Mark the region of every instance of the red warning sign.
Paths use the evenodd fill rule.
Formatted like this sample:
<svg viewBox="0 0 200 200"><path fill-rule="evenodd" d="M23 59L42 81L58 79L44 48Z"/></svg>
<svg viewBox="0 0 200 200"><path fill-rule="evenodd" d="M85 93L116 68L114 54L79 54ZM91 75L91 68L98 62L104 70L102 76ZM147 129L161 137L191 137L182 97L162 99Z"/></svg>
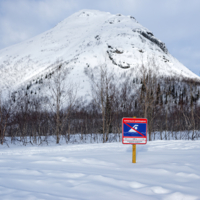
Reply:
<svg viewBox="0 0 200 200"><path fill-rule="evenodd" d="M123 118L122 121L122 143L125 144L146 144L147 142L147 119L143 118Z"/></svg>

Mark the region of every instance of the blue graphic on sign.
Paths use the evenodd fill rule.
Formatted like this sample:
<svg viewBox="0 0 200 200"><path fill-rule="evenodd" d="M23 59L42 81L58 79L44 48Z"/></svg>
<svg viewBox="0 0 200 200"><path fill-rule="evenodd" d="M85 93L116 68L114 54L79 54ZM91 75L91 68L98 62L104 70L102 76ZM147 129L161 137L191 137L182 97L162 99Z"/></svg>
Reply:
<svg viewBox="0 0 200 200"><path fill-rule="evenodd" d="M143 137L142 135L138 133L138 132L142 133L146 138L146 123L142 124L144 123L136 123L138 124L134 123L126 123L130 126L128 126L125 124L124 123L123 128L124 136L137 137ZM134 130L131 128L129 127L133 127L135 130ZM137 130L139 132L134 131Z"/></svg>

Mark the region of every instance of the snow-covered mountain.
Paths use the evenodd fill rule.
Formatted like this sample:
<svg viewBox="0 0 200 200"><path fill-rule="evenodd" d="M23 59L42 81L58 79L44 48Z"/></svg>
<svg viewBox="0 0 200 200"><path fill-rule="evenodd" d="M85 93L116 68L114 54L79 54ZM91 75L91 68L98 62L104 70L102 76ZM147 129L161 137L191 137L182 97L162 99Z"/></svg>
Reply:
<svg viewBox="0 0 200 200"><path fill-rule="evenodd" d="M80 94L83 95L87 92L89 92L88 79L85 73L85 69L89 67L92 68L100 65L106 62L108 67L112 67L113 72L116 73L116 78L120 78L121 73L137 72L139 63L146 61L147 57L153 57L157 64L160 75L171 75L195 78L200 78L183 65L169 53L164 43L157 39L152 32L138 23L134 17L130 16L124 16L120 14L114 15L107 12L102 12L94 10L81 10L57 24L54 28L28 40L1 50L0 51L0 88L8 88L14 90L22 86L35 81L52 73L57 64L61 63L65 63L65 67L71 69L69 78L80 85Z"/></svg>

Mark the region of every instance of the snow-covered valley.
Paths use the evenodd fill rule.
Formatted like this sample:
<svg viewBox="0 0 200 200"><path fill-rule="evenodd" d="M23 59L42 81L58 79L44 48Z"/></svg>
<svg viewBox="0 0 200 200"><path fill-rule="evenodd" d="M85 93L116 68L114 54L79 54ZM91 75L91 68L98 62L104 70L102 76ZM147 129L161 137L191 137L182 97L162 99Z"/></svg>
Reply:
<svg viewBox="0 0 200 200"><path fill-rule="evenodd" d="M152 32L138 23L134 17L91 10L81 10L62 21L52 29L19 44L0 50L0 177L0 200L16 199L23 200L33 200L37 199L58 200L64 199L71 200L107 200L152 199L175 200L200 200L200 162L199 158L200 148L199 136L200 90L200 78L189 70L170 54L165 44L155 37ZM148 118L148 132L150 141L145 145L137 145L137 164L132 164L131 159L132 150L131 145L122 145L120 136L121 128L121 120L124 116L129 117L135 116Z"/></svg>

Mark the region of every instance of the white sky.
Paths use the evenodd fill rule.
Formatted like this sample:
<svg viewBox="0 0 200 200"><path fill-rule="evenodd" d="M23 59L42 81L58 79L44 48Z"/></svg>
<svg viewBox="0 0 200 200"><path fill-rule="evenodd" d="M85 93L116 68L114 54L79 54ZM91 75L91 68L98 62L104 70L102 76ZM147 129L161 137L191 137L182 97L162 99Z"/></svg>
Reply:
<svg viewBox="0 0 200 200"><path fill-rule="evenodd" d="M198 75L200 75L200 39L199 41L200 31L199 21L200 17L200 0L194 0L187 1L179 0L111 0L32 0L0 0L0 49L2 49L13 44L15 44L32 37L54 27L59 22L66 18L70 15L82 9L94 9L103 11L107 11L114 14L119 13L126 15L131 15L135 17L138 22L153 32L156 37L165 43L170 53L191 70Z"/></svg>

